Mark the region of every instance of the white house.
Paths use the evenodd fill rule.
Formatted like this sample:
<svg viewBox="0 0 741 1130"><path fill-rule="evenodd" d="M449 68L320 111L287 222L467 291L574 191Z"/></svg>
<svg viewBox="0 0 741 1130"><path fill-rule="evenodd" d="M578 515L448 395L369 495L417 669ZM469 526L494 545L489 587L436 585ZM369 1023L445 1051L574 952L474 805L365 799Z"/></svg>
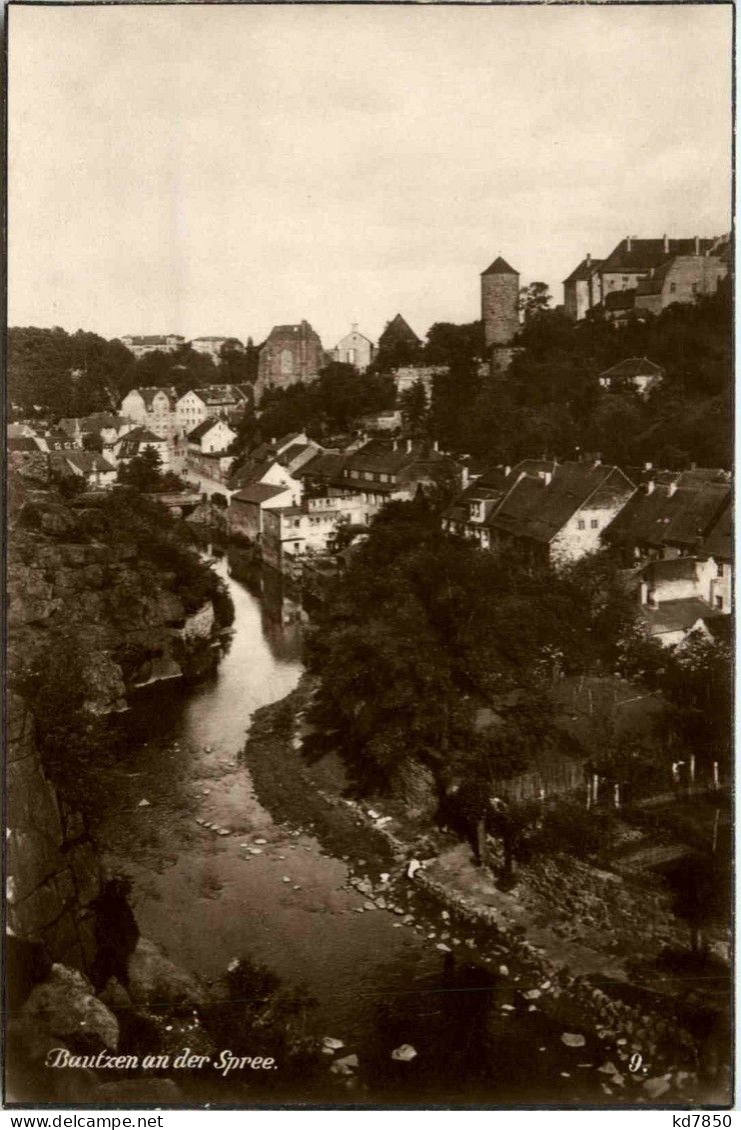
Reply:
<svg viewBox="0 0 741 1130"><path fill-rule="evenodd" d="M183 345L185 339L179 335L171 334L167 335L147 335L143 336L133 335L126 335L119 340L138 358L155 351L170 353L175 351Z"/></svg>
<svg viewBox="0 0 741 1130"><path fill-rule="evenodd" d="M225 418L244 409L249 401L249 395L245 388L229 384L223 384L191 389L178 399L175 408L177 429L183 434L188 435L200 424L210 418Z"/></svg>
<svg viewBox="0 0 741 1130"><path fill-rule="evenodd" d="M152 449L157 452L160 457L160 464L162 469L167 469L169 462L169 446L167 440L142 426L133 429L120 439L114 449L115 457L118 463L126 463L139 456L147 449Z"/></svg>
<svg viewBox="0 0 741 1130"><path fill-rule="evenodd" d="M359 333L357 324L353 324L350 332L341 339L333 351L333 359L337 362L353 365L360 372L364 372L368 367L373 359L375 348L371 340Z"/></svg>
<svg viewBox="0 0 741 1130"><path fill-rule="evenodd" d="M209 419L205 420L188 434L188 447L197 450L199 454L212 455L217 453L223 454L237 437L237 433L222 419Z"/></svg>
<svg viewBox="0 0 741 1130"><path fill-rule="evenodd" d="M237 352L244 352L244 347L238 339L234 338L220 336L206 335L192 340L189 344L193 350L202 354L210 356L216 364L221 364L221 350L228 342L231 349Z"/></svg>

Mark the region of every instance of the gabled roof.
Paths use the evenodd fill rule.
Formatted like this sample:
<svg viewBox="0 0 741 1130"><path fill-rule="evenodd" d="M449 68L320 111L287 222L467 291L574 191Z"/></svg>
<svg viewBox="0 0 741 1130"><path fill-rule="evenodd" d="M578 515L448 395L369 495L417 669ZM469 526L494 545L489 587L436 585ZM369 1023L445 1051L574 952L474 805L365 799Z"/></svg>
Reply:
<svg viewBox="0 0 741 1130"><path fill-rule="evenodd" d="M406 342L416 344L420 344L420 340L403 317L398 313L389 321L379 339L379 346L391 344L395 342Z"/></svg>
<svg viewBox="0 0 741 1130"><path fill-rule="evenodd" d="M602 264L602 260L592 258L590 259L584 258L565 280L563 280L564 284L575 281L588 280L592 274L599 270Z"/></svg>
<svg viewBox="0 0 741 1130"><path fill-rule="evenodd" d="M669 239L666 244L663 238L641 239L634 238L621 240L603 262L601 268L603 272L625 271L641 271L660 266L667 259L679 255L695 255L695 238ZM712 248L716 238L699 239L699 253L704 254Z"/></svg>
<svg viewBox="0 0 741 1130"><path fill-rule="evenodd" d="M636 546L661 547L667 545L696 551L730 500L731 492L730 484L701 482L687 486L655 484L650 491L646 486L636 492L607 528L604 535L606 541L630 549Z"/></svg>
<svg viewBox="0 0 741 1130"><path fill-rule="evenodd" d="M6 442L7 452L37 452L41 450L40 446L33 437L22 435L9 435Z"/></svg>
<svg viewBox="0 0 741 1130"><path fill-rule="evenodd" d="M192 389L191 391L200 398L203 403L210 407L240 403L247 398L238 386L227 384L216 384Z"/></svg>
<svg viewBox="0 0 741 1130"><path fill-rule="evenodd" d="M157 435L144 426L137 426L130 431L123 437L121 442L130 442L150 444L154 443L161 444L166 442L163 438Z"/></svg>
<svg viewBox="0 0 741 1130"><path fill-rule="evenodd" d="M639 376L651 376L662 377L665 369L645 358L632 357L617 363L607 370L599 374L600 378L615 379L633 379Z"/></svg>
<svg viewBox="0 0 741 1130"><path fill-rule="evenodd" d="M485 271L481 272L482 276L490 275L505 274L518 276L519 272L515 271L501 256L498 256Z"/></svg>
<svg viewBox="0 0 741 1130"><path fill-rule="evenodd" d="M292 488L284 486L273 486L273 485L256 482L249 484L245 487L232 495L232 501L237 500L241 502L253 503L258 505L281 494L288 492Z"/></svg>
<svg viewBox="0 0 741 1130"><path fill-rule="evenodd" d="M594 496L600 493L607 499L624 496L632 490L632 484L616 467L584 462L567 462L551 465L550 475L526 473L519 464L511 473L514 485L489 517L486 524L501 531L547 544L560 532L572 516Z"/></svg>
<svg viewBox="0 0 741 1130"><path fill-rule="evenodd" d="M92 473L112 473L116 471L116 466L99 453L82 450L50 453L50 461L53 467L63 468L64 464L75 468L85 475Z"/></svg>
<svg viewBox="0 0 741 1130"><path fill-rule="evenodd" d="M313 478L329 479L341 476L348 457L344 454L321 452L295 471L295 477L299 479L304 478Z"/></svg>
<svg viewBox="0 0 741 1130"><path fill-rule="evenodd" d="M645 619L652 635L658 635L680 631L688 632L696 626L699 620L705 622L718 618L729 619L724 613L717 612L701 599L695 597L662 602L655 608L641 605L640 612Z"/></svg>
<svg viewBox="0 0 741 1130"><path fill-rule="evenodd" d="M164 393L167 397L172 407L178 398L175 387L169 386L165 387L151 386L137 388L131 389L126 395L133 393L138 393L144 401L147 410L151 410L153 399L159 393Z"/></svg>
<svg viewBox="0 0 741 1130"><path fill-rule="evenodd" d="M221 419L208 418L200 424L189 433L187 437L190 442L197 442L216 427L221 426L228 428L228 425ZM228 429L234 434L233 429Z"/></svg>
<svg viewBox="0 0 741 1130"><path fill-rule="evenodd" d="M697 579L697 564L695 558L690 556L680 556L672 559L651 561L643 570L643 577L649 584L658 585L682 580L693 581Z"/></svg>

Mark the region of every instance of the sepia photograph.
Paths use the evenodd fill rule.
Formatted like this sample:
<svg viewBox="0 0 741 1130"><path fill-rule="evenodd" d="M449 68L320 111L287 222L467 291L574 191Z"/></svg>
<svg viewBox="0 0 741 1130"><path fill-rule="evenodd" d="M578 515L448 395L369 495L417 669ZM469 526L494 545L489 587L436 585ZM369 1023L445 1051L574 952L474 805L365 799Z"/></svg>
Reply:
<svg viewBox="0 0 741 1130"><path fill-rule="evenodd" d="M721 1127L734 1103L734 11L731 3L18 3L6 5L7 284L6 353L4 1109L187 1110L712 1110Z"/></svg>

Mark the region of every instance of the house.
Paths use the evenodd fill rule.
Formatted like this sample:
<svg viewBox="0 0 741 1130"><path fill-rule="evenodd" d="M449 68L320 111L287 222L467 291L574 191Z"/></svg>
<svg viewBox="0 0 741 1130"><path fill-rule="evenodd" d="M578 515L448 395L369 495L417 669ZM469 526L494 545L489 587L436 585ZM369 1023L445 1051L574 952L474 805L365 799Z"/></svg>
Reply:
<svg viewBox="0 0 741 1130"><path fill-rule="evenodd" d="M564 311L565 315L575 321L583 320L589 309L601 303L601 281L599 271L602 261L598 259L593 259L588 252L586 256L563 282L564 292Z"/></svg>
<svg viewBox="0 0 741 1130"><path fill-rule="evenodd" d="M42 437L38 437L41 448L49 452L56 451L72 450L77 446L75 440L71 437L60 427L56 427L47 430Z"/></svg>
<svg viewBox="0 0 741 1130"><path fill-rule="evenodd" d="M663 368L644 357L640 358L632 357L619 362L600 374L598 378L600 386L609 391L613 389L617 391L626 386L631 386L643 399L662 383L665 373Z"/></svg>
<svg viewBox="0 0 741 1130"><path fill-rule="evenodd" d="M618 468L595 461L557 463L553 461L526 460L512 467L493 468L465 490L443 517L443 526L450 532L475 539L484 549L503 549L517 547L536 560L547 560L556 565L568 563L598 549L602 533L631 497L635 486Z"/></svg>
<svg viewBox="0 0 741 1130"><path fill-rule="evenodd" d="M165 439L146 428L141 426L137 426L120 438L114 449L116 459L118 463L127 463L133 459L140 456L148 449L156 451L160 458L160 465L162 469L166 469L169 463L169 445Z"/></svg>
<svg viewBox="0 0 741 1130"><path fill-rule="evenodd" d="M260 541L263 530L264 518L268 511L281 507L292 506L297 500L292 487L260 482L255 482L248 485L231 495L228 517L230 533L241 535L256 543Z"/></svg>
<svg viewBox="0 0 741 1130"><path fill-rule="evenodd" d="M220 418L229 419L243 411L250 401L249 395L239 386L228 384L215 384L199 388L191 389L178 399L175 406L176 425L181 434L188 435L199 425L209 418Z"/></svg>
<svg viewBox="0 0 741 1130"><path fill-rule="evenodd" d="M130 391L123 399L120 408L120 415L127 417L136 424L146 428L162 438L174 440L177 429L175 409L178 397L175 387L141 387Z"/></svg>
<svg viewBox="0 0 741 1130"><path fill-rule="evenodd" d="M231 490L238 490L254 481L261 481L262 475L292 447L309 445L309 440L305 433L291 433L277 439L273 438L268 442L260 443L241 459L239 465L232 470L229 480L228 485Z"/></svg>
<svg viewBox="0 0 741 1130"><path fill-rule="evenodd" d="M651 559L666 559L699 554L712 531L729 505L732 493L730 482L703 477L696 470L667 476L669 481L659 481L654 477L647 479L604 531L603 540L620 554L624 565L628 566Z"/></svg>
<svg viewBox="0 0 741 1130"><path fill-rule="evenodd" d="M10 434L10 428L8 428L8 434L6 442L6 451L9 453L25 453L23 454L35 453L48 450L45 445L42 446L43 440L32 435L16 435Z"/></svg>
<svg viewBox="0 0 741 1130"><path fill-rule="evenodd" d="M354 323L349 334L345 335L338 343L333 352L333 359L337 362L348 364L353 366L361 373L367 369L373 360L375 349L372 341L358 332L358 325Z"/></svg>
<svg viewBox="0 0 741 1130"><path fill-rule="evenodd" d="M32 437L36 434L34 428L26 423L19 422L7 424L6 433L7 437L15 439L23 437Z"/></svg>
<svg viewBox="0 0 741 1130"><path fill-rule="evenodd" d="M227 454L227 450L237 437L237 433L223 420L207 418L187 435L187 466L191 472L225 483L228 479L235 457Z"/></svg>
<svg viewBox="0 0 741 1130"><path fill-rule="evenodd" d="M588 254L564 281L564 303L567 315L580 321L589 310L601 304L611 319L623 320L635 305L639 284L676 257L721 256L721 248L727 241L726 237L702 238L698 237L671 239L666 235L660 238L640 239L631 235L619 242L605 259L594 259ZM619 291L634 291L629 298L620 300L607 298Z"/></svg>
<svg viewBox="0 0 741 1130"><path fill-rule="evenodd" d="M86 440L91 441L105 453L107 449L112 449L119 438L135 426L133 421L125 417L107 413L101 412L91 414L85 417L75 418L64 418L59 421L59 426L74 442L76 447L84 447Z"/></svg>
<svg viewBox="0 0 741 1130"><path fill-rule="evenodd" d="M733 609L733 572L734 550L733 507L731 500L711 527L698 552L698 557L714 567L714 574L710 574L711 579L707 599L710 605L719 612L730 613Z"/></svg>
<svg viewBox="0 0 741 1130"><path fill-rule="evenodd" d="M716 293L720 282L727 277L729 266L720 256L708 254L677 255L659 267L651 270L648 277L639 281L636 291L635 310L646 310L655 315L674 303L688 304Z"/></svg>
<svg viewBox="0 0 741 1130"><path fill-rule="evenodd" d="M258 365L258 376L255 388L256 400L267 388L284 388L301 381L311 381L317 378L321 369L325 367L327 360L319 336L305 319L298 324L275 325L260 350Z"/></svg>
<svg viewBox="0 0 741 1130"><path fill-rule="evenodd" d="M263 560L272 567L284 571L303 557L326 553L331 547L332 539L341 525L367 525L370 519L367 508L360 498L343 498L335 496L305 498L301 505L277 506L265 511L263 518L263 530L261 544Z"/></svg>
<svg viewBox="0 0 741 1130"><path fill-rule="evenodd" d="M221 351L226 344L230 349L236 352L244 352L244 347L238 339L232 337L212 336L202 336L190 341L190 347L195 351L202 354L210 356L216 364L221 364Z"/></svg>
<svg viewBox="0 0 741 1130"><path fill-rule="evenodd" d="M166 335L152 335L144 336L126 335L120 339L123 345L131 351L137 359L151 352L158 351L165 353L171 353L183 346L185 340L182 336L171 334Z"/></svg>
<svg viewBox="0 0 741 1130"><path fill-rule="evenodd" d="M699 632L709 637L714 634L714 622L730 611L730 605L724 609L720 597L717 603L713 602L716 574L715 561L690 557L650 561L638 574L638 597L642 619L648 634L666 646L681 645L691 633Z"/></svg>
<svg viewBox="0 0 741 1130"><path fill-rule="evenodd" d="M116 480L117 472L116 466L102 455L96 452L83 450L53 451L49 454L50 473L59 479L81 478L88 489L106 489L111 487Z"/></svg>
<svg viewBox="0 0 741 1130"><path fill-rule="evenodd" d="M435 446L415 444L409 439L404 441L370 440L358 449L345 455L337 466L338 473L327 483L330 494L339 494L343 497L358 496L373 514L389 500L412 500L420 490L427 491L451 480L461 483L461 467L449 457L440 453ZM310 461L303 470L304 474L311 475L315 465Z"/></svg>

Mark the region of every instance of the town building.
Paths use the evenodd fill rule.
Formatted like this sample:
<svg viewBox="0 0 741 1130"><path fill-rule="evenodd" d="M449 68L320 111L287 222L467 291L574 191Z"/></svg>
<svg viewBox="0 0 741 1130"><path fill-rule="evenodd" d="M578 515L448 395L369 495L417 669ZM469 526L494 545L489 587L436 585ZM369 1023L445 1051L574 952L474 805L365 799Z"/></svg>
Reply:
<svg viewBox="0 0 741 1130"><path fill-rule="evenodd" d="M583 319L590 310L600 306L612 321L626 320L629 312L658 313L673 301L693 301L701 294L715 293L719 280L727 275L730 252L728 237L670 239L665 235L660 238L641 239L631 236L622 239L605 259L592 259L589 254L564 281L564 305L566 314L577 321ZM621 298L611 297L619 292L629 292Z"/></svg>
<svg viewBox="0 0 741 1130"><path fill-rule="evenodd" d="M452 533L476 540L481 548L495 550L515 548L533 559L560 565L576 560L600 548L602 534L635 491L634 485L620 469L597 461L569 462L526 460L516 465L492 468L468 487L443 516L443 527Z"/></svg>
<svg viewBox="0 0 741 1130"><path fill-rule="evenodd" d="M333 351L333 359L337 362L352 365L361 373L367 369L373 360L375 349L373 342L358 332L358 325L354 323L350 332L341 339Z"/></svg>
<svg viewBox="0 0 741 1130"><path fill-rule="evenodd" d="M319 473L329 495L338 495L345 498L358 497L372 515L388 501L395 500L412 500L419 491L430 492L450 482L461 485L462 469L454 460L438 451L435 445L415 443L410 439L392 441L376 439L365 443L358 449L328 461L326 456L320 454L316 461L322 469ZM313 459L296 474L306 481L317 482L317 469ZM329 465L333 466L334 472L331 476L326 474Z"/></svg>
<svg viewBox="0 0 741 1130"><path fill-rule="evenodd" d="M171 353L184 346L185 338L179 335L169 334L167 335L150 335L146 336L126 335L120 339L123 345L131 351L137 359L149 353L157 351L165 353Z"/></svg>
<svg viewBox="0 0 741 1130"><path fill-rule="evenodd" d="M401 314L397 313L386 325L379 338L378 347L378 355L403 364L413 360L422 345L421 341Z"/></svg>
<svg viewBox="0 0 741 1130"><path fill-rule="evenodd" d="M253 482L262 481L262 477L276 463L289 474L297 467L302 465L320 451L320 447L309 440L304 432L288 434L279 438L273 438L269 441L260 443L242 458L232 472L228 483L230 490L238 490ZM275 472L271 472L271 481L276 483Z"/></svg>
<svg viewBox="0 0 741 1130"><path fill-rule="evenodd" d="M131 390L121 401L120 414L128 418L136 424L146 428L161 438L174 441L177 431L177 425L175 408L178 400L178 395L174 387L139 387Z"/></svg>
<svg viewBox="0 0 741 1130"><path fill-rule="evenodd" d="M294 486L262 482L252 482L231 495L228 517L230 534L245 537L255 544L260 542L266 513L278 508L297 505L298 497Z"/></svg>
<svg viewBox="0 0 741 1130"><path fill-rule="evenodd" d="M268 388L284 388L301 381L311 381L317 378L321 369L325 367L327 360L319 336L305 319L298 324L274 326L261 349L258 364L258 377L255 388L256 399Z"/></svg>
<svg viewBox="0 0 741 1130"><path fill-rule="evenodd" d="M169 445L166 439L143 426L137 426L120 438L114 449L116 463L127 463L143 454L145 450L150 449L156 451L159 456L161 469L167 469L169 462Z"/></svg>
<svg viewBox="0 0 741 1130"><path fill-rule="evenodd" d="M357 424L360 428L372 432L393 432L401 429L402 423L402 416L400 410L396 409L390 409L364 415L357 420Z"/></svg>
<svg viewBox="0 0 741 1130"><path fill-rule="evenodd" d="M397 396L410 389L419 382L424 389L428 405L431 400L434 380L436 376L445 375L448 371L447 366L441 365L428 366L416 365L398 367L393 374L394 381L396 386Z"/></svg>
<svg viewBox="0 0 741 1130"><path fill-rule="evenodd" d="M221 364L221 350L228 344L229 348L237 352L244 352L244 345L237 339L232 337L212 336L201 336L190 341L190 346L194 351L211 357L216 364Z"/></svg>
<svg viewBox="0 0 741 1130"><path fill-rule="evenodd" d="M331 550L332 540L342 524L360 525L369 522L367 509L359 498L349 499L337 497L324 496L305 499L301 505L273 507L264 513L261 546L263 560L274 569L291 572L291 566L298 564L302 558L326 553Z"/></svg>
<svg viewBox="0 0 741 1130"><path fill-rule="evenodd" d="M252 390L244 387L230 384L215 384L189 390L178 399L175 406L176 427L181 434L188 435L199 425L209 418L235 419L250 403Z"/></svg>
<svg viewBox="0 0 741 1130"><path fill-rule="evenodd" d="M96 452L83 450L71 450L69 451L57 451L49 453L49 468L52 475L59 479L82 479L87 489L109 489L117 479L117 467L104 456Z"/></svg>
<svg viewBox="0 0 741 1130"><path fill-rule="evenodd" d="M644 357L640 358L633 357L625 359L599 374L598 380L601 387L608 391L619 391L627 387L635 391L643 398L647 397L651 391L659 387L663 380L665 373L663 368Z"/></svg>
<svg viewBox="0 0 741 1130"><path fill-rule="evenodd" d="M647 477L626 505L615 517L603 534L603 540L617 551L625 567L655 559L664 560L701 553L705 542L729 504L732 492L731 484L717 472L704 469L658 476L650 469Z"/></svg>
<svg viewBox="0 0 741 1130"><path fill-rule="evenodd" d="M85 417L69 418L64 418L59 421L59 428L67 434L77 447L83 448L86 442L95 444L105 453L105 448L112 448L118 439L136 426L133 421L123 416L100 412L91 414Z"/></svg>

